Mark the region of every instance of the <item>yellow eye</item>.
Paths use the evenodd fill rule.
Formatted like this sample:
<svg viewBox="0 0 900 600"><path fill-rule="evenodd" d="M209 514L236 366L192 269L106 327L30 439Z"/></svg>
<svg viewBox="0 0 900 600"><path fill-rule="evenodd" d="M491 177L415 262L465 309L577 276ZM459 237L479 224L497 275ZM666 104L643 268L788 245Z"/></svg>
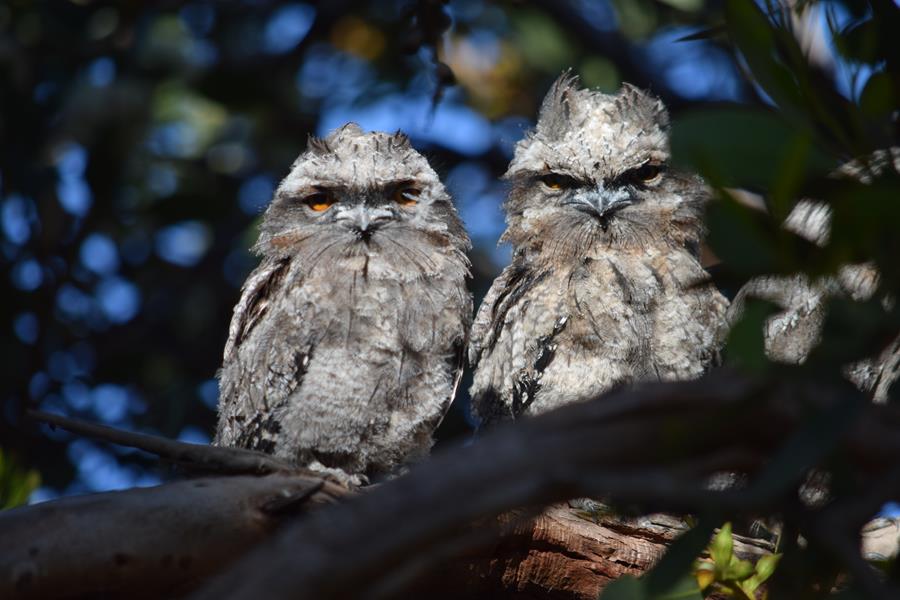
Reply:
<svg viewBox="0 0 900 600"><path fill-rule="evenodd" d="M397 189L394 193L393 200L402 206L412 207L418 203L418 199L421 193L420 189L410 186L405 186Z"/></svg>
<svg viewBox="0 0 900 600"><path fill-rule="evenodd" d="M304 198L303 202L312 210L316 212L323 212L329 209L335 202L334 197L327 193L323 192L318 192Z"/></svg>

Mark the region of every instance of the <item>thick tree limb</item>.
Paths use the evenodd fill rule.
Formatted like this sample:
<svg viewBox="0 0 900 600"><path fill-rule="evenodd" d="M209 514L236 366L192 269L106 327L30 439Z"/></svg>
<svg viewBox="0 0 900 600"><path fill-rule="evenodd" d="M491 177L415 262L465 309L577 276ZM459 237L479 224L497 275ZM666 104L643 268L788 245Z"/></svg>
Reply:
<svg viewBox="0 0 900 600"><path fill-rule="evenodd" d="M439 455L400 478L340 506L326 509L284 529L193 598L317 597L384 597L396 594L425 573L435 577L435 568L465 549L484 544L484 524L515 507L544 505L578 496L608 496L620 503L638 503L644 508L686 513L714 510L732 514L776 510L785 492L798 488L809 465L795 464L785 472L780 464L768 465L769 473L744 490L713 491L707 488L708 476L724 469L759 475L791 436L804 428L811 415L836 411L857 392L845 387L786 380L776 388L720 373L695 382L646 385L560 410L492 432L474 444ZM842 416L839 449L862 479L875 478L893 468L900 449L898 408L864 404L852 415ZM437 589L448 591L454 581L438 577ZM717 454L731 458L735 464L708 459Z"/></svg>
<svg viewBox="0 0 900 600"><path fill-rule="evenodd" d="M679 519L662 515L629 519L601 517L599 524L582 519L569 507L555 506L540 514L536 507L574 496L608 497L619 503L638 503L642 510L666 509L678 512L776 510L784 491L799 483L805 468L780 474L777 486L764 477L743 491L710 491L708 476L725 470L760 474L787 438L807 426L810 414L836 410L854 391L798 382L775 387L722 373L697 382L651 385L615 394L489 433L473 445L442 454L403 477L367 491L360 499L306 516L294 526L279 518L346 494L339 486L300 475L273 474L266 477L213 478L169 484L156 488L64 499L0 514L0 597L52 597L57 595L170 596L190 590L206 576L231 563L283 523L287 530L240 563L199 597L387 596L416 584L415 591L445 597L464 593L590 599L613 577L647 570L684 526ZM843 525L807 532L832 536L821 545L832 548L848 566L862 573L853 556L859 525L885 496L897 495L893 475L900 449L898 408L865 404L843 424L840 445L863 481L882 480L866 495L809 515L812 524L824 516ZM877 528L868 525L869 551L885 556L896 553L898 522L889 520ZM165 444L79 422L71 428L99 434L101 439L157 449L172 457ZM752 545L737 551L760 552Z"/></svg>
<svg viewBox="0 0 900 600"><path fill-rule="evenodd" d="M320 479L296 475L274 474L262 477L242 476L191 479L154 487L66 498L0 513L0 598L116 597L139 598L173 597L234 560L269 534L280 521L299 510L328 503L348 492L344 488Z"/></svg>

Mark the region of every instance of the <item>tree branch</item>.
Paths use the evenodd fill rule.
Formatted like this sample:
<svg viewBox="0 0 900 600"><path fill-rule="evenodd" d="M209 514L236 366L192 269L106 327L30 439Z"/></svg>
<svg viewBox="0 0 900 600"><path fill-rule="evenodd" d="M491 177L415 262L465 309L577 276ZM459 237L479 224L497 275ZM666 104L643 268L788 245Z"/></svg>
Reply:
<svg viewBox="0 0 900 600"><path fill-rule="evenodd" d="M126 431L38 410L28 410L26 413L29 418L87 437L128 447L136 448L191 469L224 474L264 474L280 472L287 473L307 473L314 477L315 475L279 459L256 451L188 443L152 435Z"/></svg>
<svg viewBox="0 0 900 600"><path fill-rule="evenodd" d="M0 512L0 598L42 599L46 598L103 597L155 598L176 596L226 566L272 532L280 522L296 512L331 502L349 492L333 483L299 475L273 474L262 477L242 476L191 479L154 487L73 497Z"/></svg>
<svg viewBox="0 0 900 600"><path fill-rule="evenodd" d="M666 510L678 513L727 512L730 516L758 511L774 513L789 490L796 492L812 464L793 464L773 479L753 480L796 432L803 432L811 415L837 411L851 396L865 402L853 389L787 378L778 386L721 373L693 382L651 384L618 392L493 431L475 443L447 451L403 476L342 505L329 508L285 528L192 598L230 598L347 597L366 590L372 598L398 594L418 578L445 563L447 545L460 549L478 544L469 527L476 522L480 529L503 513L518 507L537 507L579 496L608 497L619 503L638 503L643 511ZM860 478L876 478L892 467L900 445L895 427L900 416L896 407L866 405L843 421L839 444ZM745 489L709 490L709 476L722 470L747 472L753 483ZM455 582L444 577L436 588L445 591ZM734 462L709 460L710 454L733 457Z"/></svg>

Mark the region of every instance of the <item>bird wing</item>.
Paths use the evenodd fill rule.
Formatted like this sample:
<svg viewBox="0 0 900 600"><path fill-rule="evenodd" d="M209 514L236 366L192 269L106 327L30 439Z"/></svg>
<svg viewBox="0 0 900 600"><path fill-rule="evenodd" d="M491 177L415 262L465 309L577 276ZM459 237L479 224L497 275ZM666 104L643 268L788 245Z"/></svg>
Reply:
<svg viewBox="0 0 900 600"><path fill-rule="evenodd" d="M509 310L519 302L525 293L549 275L549 271L535 271L519 261L514 261L496 278L482 302L472 328L469 347L469 361L473 368L477 366L485 350L489 351L498 340Z"/></svg>
<svg viewBox="0 0 900 600"><path fill-rule="evenodd" d="M492 334L495 314L495 306L499 298L503 296L508 285L512 265L509 265L496 277L481 303L476 315L470 332L468 348L468 360L473 369L477 367L484 349L492 344L493 338Z"/></svg>
<svg viewBox="0 0 900 600"><path fill-rule="evenodd" d="M243 285L241 297L234 309L232 320L229 329L229 335L224 352L224 359L226 363L232 359L239 345L249 334L258 322L269 306L272 293L284 278L290 263L288 259L274 260L267 259L250 275Z"/></svg>
<svg viewBox="0 0 900 600"><path fill-rule="evenodd" d="M225 349L223 367L220 373L219 419L215 444L240 447L273 453L280 426L277 410L288 396L302 381L303 371L308 364L309 353L308 344L292 343L284 347L274 346L266 340L255 340L253 344L243 344L268 313L272 311L279 295L278 290L283 286L290 267L290 259L274 260L266 259L247 279L242 289L241 297L235 308Z"/></svg>

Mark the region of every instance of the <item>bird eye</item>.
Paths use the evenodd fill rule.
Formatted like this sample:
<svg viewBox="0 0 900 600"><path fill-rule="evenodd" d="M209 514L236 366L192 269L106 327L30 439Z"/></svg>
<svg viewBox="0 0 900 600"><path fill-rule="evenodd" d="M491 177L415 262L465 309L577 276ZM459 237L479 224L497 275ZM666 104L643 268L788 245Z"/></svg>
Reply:
<svg viewBox="0 0 900 600"><path fill-rule="evenodd" d="M325 192L316 192L304 198L303 202L312 210L316 212L323 212L327 210L335 203L335 199L332 195Z"/></svg>
<svg viewBox="0 0 900 600"><path fill-rule="evenodd" d="M412 186L402 186L395 191L393 197L394 201L400 205L409 207L414 206L418 203L418 200L422 190Z"/></svg>
<svg viewBox="0 0 900 600"><path fill-rule="evenodd" d="M658 164L647 163L633 170L629 174L629 179L634 182L644 184L655 183L660 177L663 171L663 166Z"/></svg>
<svg viewBox="0 0 900 600"><path fill-rule="evenodd" d="M572 187L572 180L565 176L551 173L541 176L539 179L545 186L552 190L560 190Z"/></svg>

